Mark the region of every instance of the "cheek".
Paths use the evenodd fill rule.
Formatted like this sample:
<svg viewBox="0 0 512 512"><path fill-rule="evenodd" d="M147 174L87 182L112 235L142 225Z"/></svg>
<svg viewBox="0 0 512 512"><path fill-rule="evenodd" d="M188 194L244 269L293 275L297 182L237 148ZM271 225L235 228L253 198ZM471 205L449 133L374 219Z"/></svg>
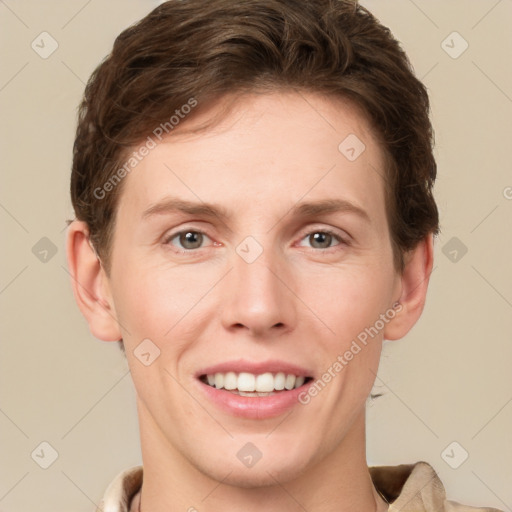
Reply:
<svg viewBox="0 0 512 512"><path fill-rule="evenodd" d="M372 326L379 317L388 308L391 295L392 280L384 268L361 265L349 268L330 269L322 275L317 275L313 278L309 277L303 281L300 294L307 305L311 305L311 309L322 323L328 327L337 343L344 345L353 339L366 328Z"/></svg>
<svg viewBox="0 0 512 512"><path fill-rule="evenodd" d="M173 330L178 329L187 322L187 314L200 302L201 298L211 286L212 278L211 272L192 266L181 268L174 266L149 266L133 264L124 268L118 275L117 285L114 291L114 299L117 316L127 335L127 341L132 338L132 343L136 343L141 336L163 341Z"/></svg>

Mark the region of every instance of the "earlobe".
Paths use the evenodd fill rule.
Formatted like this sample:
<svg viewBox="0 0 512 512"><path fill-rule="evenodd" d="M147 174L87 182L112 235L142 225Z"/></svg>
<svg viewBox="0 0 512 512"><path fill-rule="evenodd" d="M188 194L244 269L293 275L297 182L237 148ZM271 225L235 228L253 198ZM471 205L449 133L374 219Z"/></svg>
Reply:
<svg viewBox="0 0 512 512"><path fill-rule="evenodd" d="M67 256L68 264L74 296L80 310L88 322L91 333L97 338L106 341L117 341L123 338L118 323L110 290L109 281L104 269L89 239L89 231L86 223L81 221L73 221L68 228L67 241Z"/></svg>
<svg viewBox="0 0 512 512"><path fill-rule="evenodd" d="M429 280L433 266L433 235L429 234L413 249L405 255L405 267L401 277L401 295L398 301L401 306L400 310L392 321L387 324L384 333L384 339L391 340L399 339L407 334L421 316L425 303Z"/></svg>

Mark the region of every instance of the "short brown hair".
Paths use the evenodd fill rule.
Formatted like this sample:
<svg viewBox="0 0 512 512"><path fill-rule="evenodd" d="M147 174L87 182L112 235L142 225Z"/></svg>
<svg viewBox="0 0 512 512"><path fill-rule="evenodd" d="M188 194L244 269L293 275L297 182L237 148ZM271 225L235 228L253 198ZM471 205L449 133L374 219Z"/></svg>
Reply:
<svg viewBox="0 0 512 512"><path fill-rule="evenodd" d="M223 95L255 91L295 90L316 92L349 100L364 113L382 145L387 161L385 175L387 199L386 204L396 267L403 270L403 254L414 247L428 234L438 232L438 212L432 191L436 173L436 163L432 151L434 140L429 114L430 106L426 88L415 76L407 56L391 33L366 9L353 0L207 0L171 0L162 4L118 36L111 52L90 76L79 110L79 119L74 146L71 182L71 195L76 217L88 224L91 240L108 273L116 206L124 183L119 183L112 191L99 198L97 191L119 171L129 151L139 144L160 124L169 123L170 116L193 99L196 111Z"/></svg>

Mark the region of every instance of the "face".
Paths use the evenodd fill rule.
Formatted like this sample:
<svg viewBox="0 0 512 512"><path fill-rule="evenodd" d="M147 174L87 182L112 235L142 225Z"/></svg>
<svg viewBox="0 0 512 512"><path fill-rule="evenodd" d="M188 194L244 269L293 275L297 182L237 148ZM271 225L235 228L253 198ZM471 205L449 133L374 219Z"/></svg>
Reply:
<svg viewBox="0 0 512 512"><path fill-rule="evenodd" d="M347 103L311 94L278 93L245 97L215 126L197 134L176 131L151 151L126 177L118 208L108 284L137 393L143 450L164 451L185 467L193 467L209 477L242 486L273 484L271 474L284 483L341 449L345 438L361 416L378 368L384 324L392 321L389 311L400 295L400 277L395 270L385 207L382 151L363 117ZM201 123L215 113L214 108L189 121L188 128ZM262 457L251 467L252 458Z"/></svg>

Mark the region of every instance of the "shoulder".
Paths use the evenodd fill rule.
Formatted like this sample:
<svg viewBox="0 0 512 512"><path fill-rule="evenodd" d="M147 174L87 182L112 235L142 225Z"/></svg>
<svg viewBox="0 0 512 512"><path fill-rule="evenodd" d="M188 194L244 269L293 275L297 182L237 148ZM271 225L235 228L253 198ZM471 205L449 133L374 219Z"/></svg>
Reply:
<svg viewBox="0 0 512 512"><path fill-rule="evenodd" d="M445 489L433 467L425 461L420 461L413 464L405 464L394 466L373 466L368 468L374 484L390 505L389 512L429 512L433 510L441 512L502 512L496 508L473 507L453 501L447 500Z"/></svg>
<svg viewBox="0 0 512 512"><path fill-rule="evenodd" d="M98 507L96 512L128 512L132 498L141 488L143 476L143 466L134 466L121 472L114 478L105 491L104 496Z"/></svg>

